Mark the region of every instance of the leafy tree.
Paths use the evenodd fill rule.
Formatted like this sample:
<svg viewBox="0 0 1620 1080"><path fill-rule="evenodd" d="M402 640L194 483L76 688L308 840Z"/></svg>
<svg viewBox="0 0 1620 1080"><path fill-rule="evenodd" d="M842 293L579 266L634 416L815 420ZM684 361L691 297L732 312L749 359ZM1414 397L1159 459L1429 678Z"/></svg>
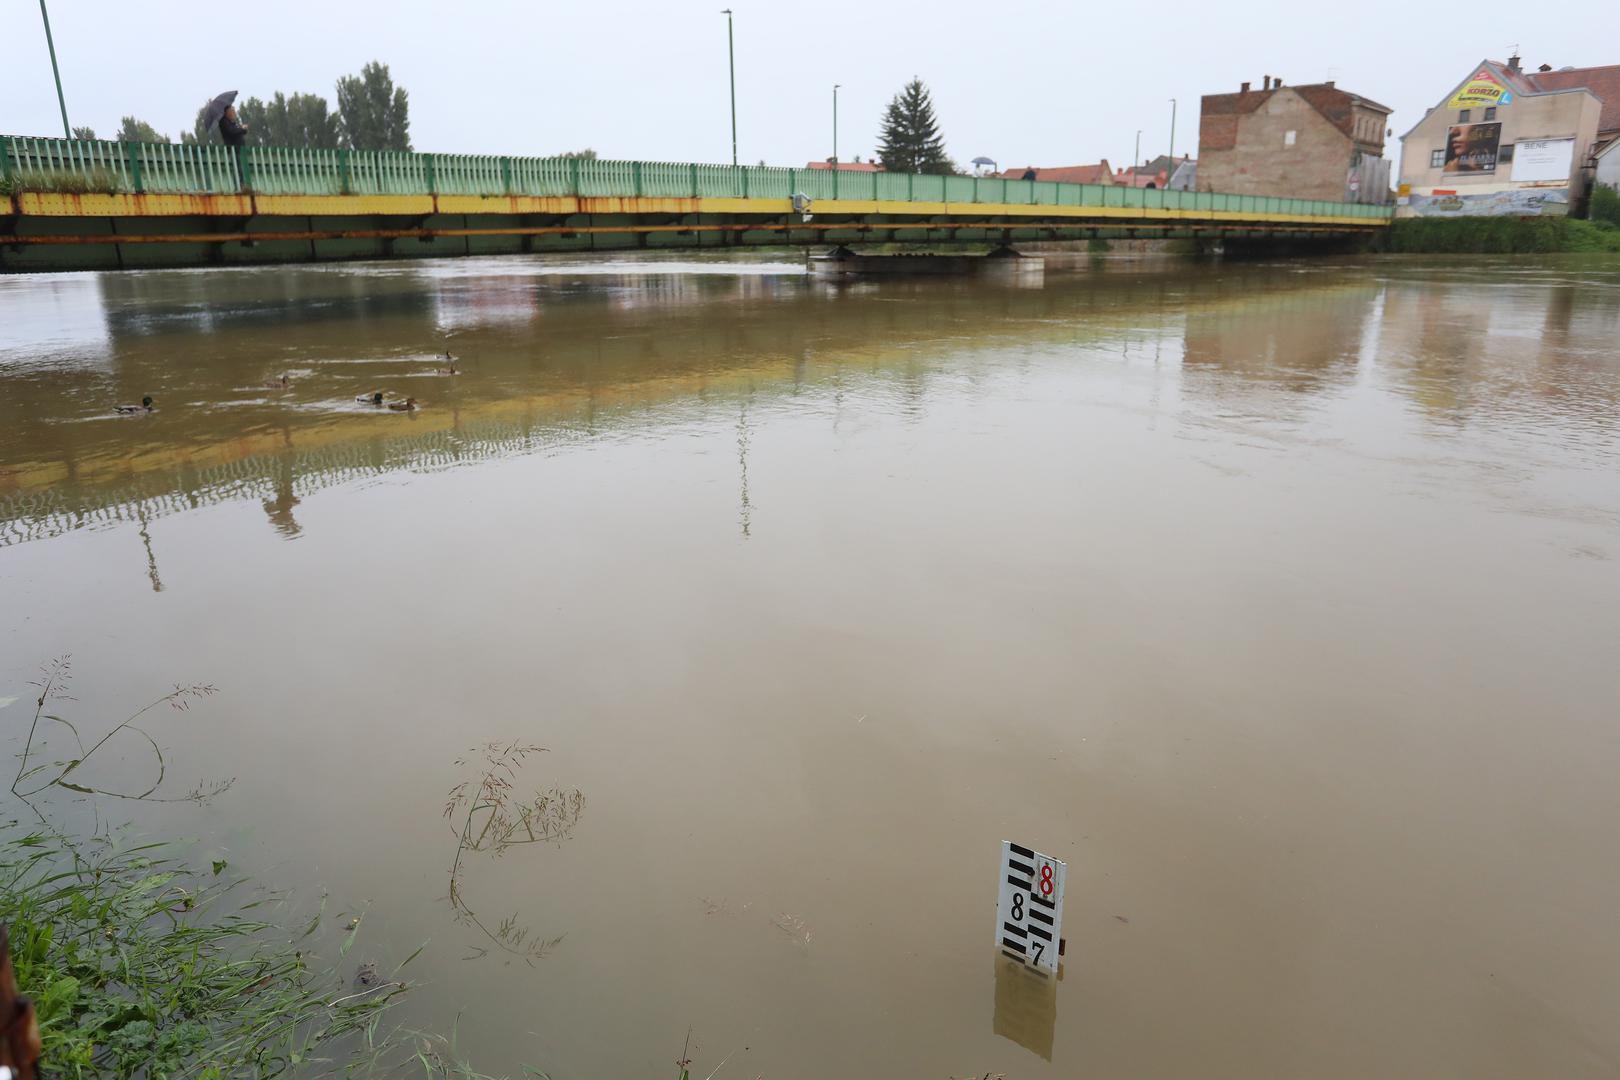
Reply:
<svg viewBox="0 0 1620 1080"><path fill-rule="evenodd" d="M888 104L881 125L879 155L884 167L891 172L942 174L954 173L954 166L946 154L929 91L919 78L914 78Z"/></svg>
<svg viewBox="0 0 1620 1080"><path fill-rule="evenodd" d="M198 108L192 131L181 133L181 144L203 144L221 141L217 129L217 125L213 127L205 127L204 120L208 105L206 104Z"/></svg>
<svg viewBox="0 0 1620 1080"><path fill-rule="evenodd" d="M77 140L96 140L97 136L93 128L86 126L72 127L72 137Z"/></svg>
<svg viewBox="0 0 1620 1080"><path fill-rule="evenodd" d="M344 76L336 84L337 105L345 144L352 149L408 151L412 149L409 138L408 93L403 87L395 87L387 65L375 61L365 65L359 76Z"/></svg>
<svg viewBox="0 0 1620 1080"><path fill-rule="evenodd" d="M578 151L571 151L563 153L557 156L563 159L598 160L598 154L594 149L586 148Z"/></svg>
<svg viewBox="0 0 1620 1080"><path fill-rule="evenodd" d="M118 140L126 142L165 143L170 141L167 136L159 132L150 124L131 116L123 116L117 138Z"/></svg>
<svg viewBox="0 0 1620 1080"><path fill-rule="evenodd" d="M248 126L247 141L253 145L269 145L308 148L335 148L343 145L341 129L337 116L331 113L326 99L316 94L295 93L289 97L278 91L268 103L254 97L242 103L238 110L239 118Z"/></svg>
<svg viewBox="0 0 1620 1080"><path fill-rule="evenodd" d="M1620 226L1620 189L1602 184L1596 184L1591 194L1588 217L1592 220Z"/></svg>

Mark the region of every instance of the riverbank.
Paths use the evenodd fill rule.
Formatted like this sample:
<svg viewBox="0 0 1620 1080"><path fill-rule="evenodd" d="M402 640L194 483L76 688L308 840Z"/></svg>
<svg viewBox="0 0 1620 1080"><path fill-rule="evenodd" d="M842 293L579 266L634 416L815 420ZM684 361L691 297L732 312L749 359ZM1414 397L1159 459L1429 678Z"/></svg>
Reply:
<svg viewBox="0 0 1620 1080"><path fill-rule="evenodd" d="M1409 218L1396 220L1372 241L1371 250L1379 252L1425 254L1477 253L1496 254L1620 252L1620 228L1607 222L1551 216L1543 217L1483 217L1452 219Z"/></svg>

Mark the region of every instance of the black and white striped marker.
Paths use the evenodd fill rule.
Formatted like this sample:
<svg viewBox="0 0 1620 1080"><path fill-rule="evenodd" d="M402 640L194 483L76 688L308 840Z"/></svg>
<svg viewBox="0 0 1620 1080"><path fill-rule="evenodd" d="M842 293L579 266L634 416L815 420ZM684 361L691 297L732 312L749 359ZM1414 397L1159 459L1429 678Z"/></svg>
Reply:
<svg viewBox="0 0 1620 1080"><path fill-rule="evenodd" d="M1061 938L1061 917L1066 864L1022 846L1004 840L1002 847L996 938L1002 954L1041 973L1057 971Z"/></svg>

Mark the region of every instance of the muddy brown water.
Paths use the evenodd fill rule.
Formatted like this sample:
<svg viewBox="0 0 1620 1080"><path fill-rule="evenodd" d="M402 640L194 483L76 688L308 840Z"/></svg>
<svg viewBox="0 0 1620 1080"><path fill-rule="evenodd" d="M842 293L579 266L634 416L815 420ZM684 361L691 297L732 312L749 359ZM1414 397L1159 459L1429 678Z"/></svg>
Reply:
<svg viewBox="0 0 1620 1080"><path fill-rule="evenodd" d="M406 1018L447 1030L482 1069L544 1068L553 1078L671 1077L689 1028L696 1075L745 1076L1604 1077L1620 1066L1620 263L1569 258L1178 265L1110 261L1024 285L944 280L817 284L792 263L553 263L525 260L0 279L0 694L0 729L16 738L39 663L72 653L77 716L96 724L185 681L217 684L219 695L156 726L176 778L237 777L212 806L153 809L141 828L192 837L245 873L367 915L364 959L387 968L426 940ZM585 806L563 839L469 861L464 892L492 926L510 914L553 948L531 965L489 946L444 900L455 840L441 814L467 748L495 739L542 744L519 783L584 792ZM998 969L992 937L996 857L1005 838L1067 860L1066 960L1054 993ZM379 413L353 400L374 390L422 402L414 414ZM463 375L430 373L447 342ZM149 393L152 415L109 415Z"/></svg>

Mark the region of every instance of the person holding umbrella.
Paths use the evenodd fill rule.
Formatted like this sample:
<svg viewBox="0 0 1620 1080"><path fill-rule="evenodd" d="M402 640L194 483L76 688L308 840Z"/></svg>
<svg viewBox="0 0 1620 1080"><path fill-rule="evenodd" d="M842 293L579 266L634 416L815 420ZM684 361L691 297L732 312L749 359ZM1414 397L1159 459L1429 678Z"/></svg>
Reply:
<svg viewBox="0 0 1620 1080"><path fill-rule="evenodd" d="M218 126L222 139L226 145L234 147L241 147L245 145L247 125L239 121L234 106L227 106L224 111L219 121Z"/></svg>
<svg viewBox="0 0 1620 1080"><path fill-rule="evenodd" d="M210 101L205 109L203 121L203 131L217 128L223 142L228 146L239 147L245 145L247 126L239 121L233 103L239 92L232 90L220 94Z"/></svg>

